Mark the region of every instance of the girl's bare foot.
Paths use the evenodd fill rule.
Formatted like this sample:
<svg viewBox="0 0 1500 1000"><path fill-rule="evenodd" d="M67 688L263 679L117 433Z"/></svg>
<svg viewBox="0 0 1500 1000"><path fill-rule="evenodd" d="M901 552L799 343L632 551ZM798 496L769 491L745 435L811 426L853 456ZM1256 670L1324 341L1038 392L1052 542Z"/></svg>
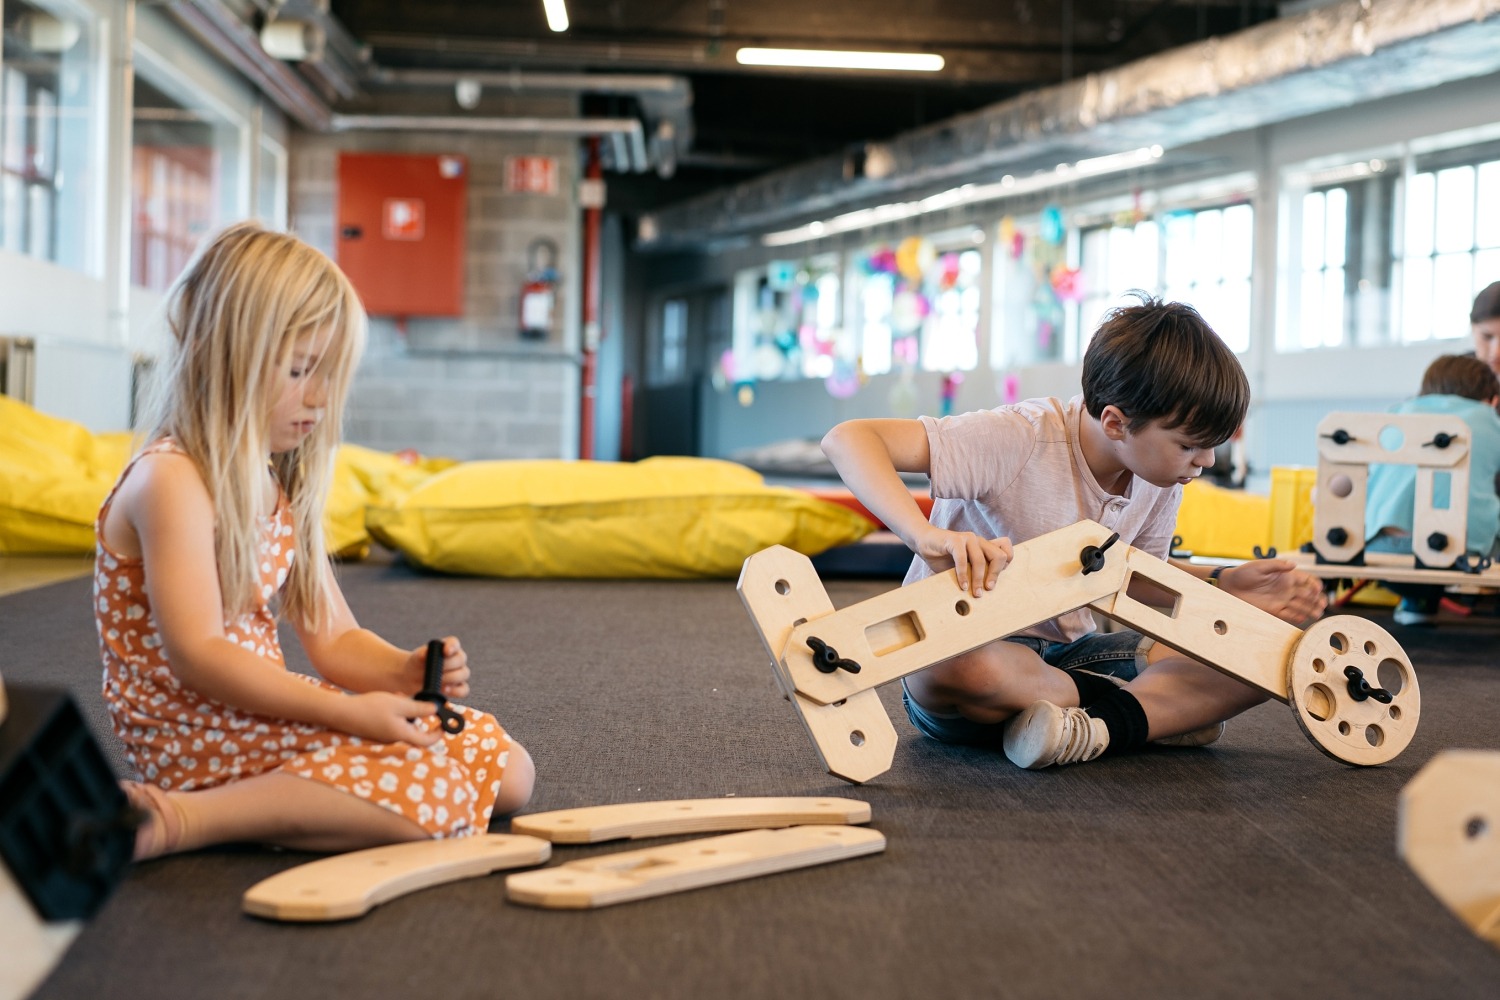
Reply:
<svg viewBox="0 0 1500 1000"><path fill-rule="evenodd" d="M141 825L137 828L133 860L139 861L172 853L177 850L182 834L182 816L170 799L168 792L152 784L126 780L119 782L131 806L143 816Z"/></svg>

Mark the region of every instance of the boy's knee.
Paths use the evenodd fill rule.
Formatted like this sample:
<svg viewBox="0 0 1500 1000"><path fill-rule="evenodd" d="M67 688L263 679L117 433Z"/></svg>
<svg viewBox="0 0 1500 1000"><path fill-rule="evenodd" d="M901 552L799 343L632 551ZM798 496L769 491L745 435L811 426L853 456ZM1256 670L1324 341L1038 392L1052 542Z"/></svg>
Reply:
<svg viewBox="0 0 1500 1000"><path fill-rule="evenodd" d="M493 812L496 816L512 813L525 806L531 799L535 784L535 765L527 750L513 740Z"/></svg>

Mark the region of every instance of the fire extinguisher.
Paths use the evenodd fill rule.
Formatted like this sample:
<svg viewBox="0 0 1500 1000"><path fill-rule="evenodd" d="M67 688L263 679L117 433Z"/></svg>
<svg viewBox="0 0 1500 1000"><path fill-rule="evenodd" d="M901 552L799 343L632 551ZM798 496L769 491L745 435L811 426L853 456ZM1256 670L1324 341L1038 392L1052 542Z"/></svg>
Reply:
<svg viewBox="0 0 1500 1000"><path fill-rule="evenodd" d="M520 298L520 336L528 340L545 340L552 332L556 309L558 275L555 265L557 249L553 242L540 237L528 246L528 269Z"/></svg>

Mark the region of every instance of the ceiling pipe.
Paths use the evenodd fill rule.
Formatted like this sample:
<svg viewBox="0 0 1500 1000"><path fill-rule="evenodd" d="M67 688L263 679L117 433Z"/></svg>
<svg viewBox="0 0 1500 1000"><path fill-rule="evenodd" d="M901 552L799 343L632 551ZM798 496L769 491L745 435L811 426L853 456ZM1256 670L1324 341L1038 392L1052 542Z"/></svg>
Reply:
<svg viewBox="0 0 1500 1000"><path fill-rule="evenodd" d="M1161 143L1176 147L1377 98L1412 92L1500 70L1500 0L1348 0L1268 22L1225 37L1187 45L1113 69L1036 91L865 147L853 154L822 157L668 207L652 216L646 231L657 235L638 244L649 249L702 245L772 230L928 191Z"/></svg>
<svg viewBox="0 0 1500 1000"><path fill-rule="evenodd" d="M685 78L671 75L537 72L514 69L507 71L471 71L375 68L368 73L369 82L379 86L453 88L464 82L513 93L542 92L607 94L633 97L639 105L650 137L633 146L629 169L641 172L654 163L663 177L672 175L680 151L690 148L694 134L691 87Z"/></svg>
<svg viewBox="0 0 1500 1000"><path fill-rule="evenodd" d="M261 48L258 35L234 14L217 1L195 2L188 0L173 0L164 8L179 24L209 49L249 79L283 111L304 127L317 132L327 131L332 116L329 108L294 69L286 64L268 57Z"/></svg>

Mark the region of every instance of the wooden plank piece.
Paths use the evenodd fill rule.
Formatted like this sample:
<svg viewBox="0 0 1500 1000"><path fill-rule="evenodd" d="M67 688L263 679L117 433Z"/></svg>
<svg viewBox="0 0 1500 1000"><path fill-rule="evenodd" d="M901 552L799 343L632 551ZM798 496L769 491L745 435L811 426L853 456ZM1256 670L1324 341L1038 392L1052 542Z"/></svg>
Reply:
<svg viewBox="0 0 1500 1000"><path fill-rule="evenodd" d="M1437 755L1406 784L1398 805L1398 848L1401 856L1433 894L1479 937L1500 948L1500 751L1445 750Z"/></svg>
<svg viewBox="0 0 1500 1000"><path fill-rule="evenodd" d="M549 859L552 845L543 839L511 834L485 834L467 837L397 844L333 856L289 869L256 884L243 895L243 909L252 915L280 921L317 922L357 918L384 902L415 891L459 879L486 875L498 870L539 864Z"/></svg>
<svg viewBox="0 0 1500 1000"><path fill-rule="evenodd" d="M1085 605L1114 592L1122 585L1126 545L1118 542L1105 553L1105 564L1093 574L1083 574L1079 555L1087 545L1101 546L1113 533L1095 521L1085 520L1016 545L1012 561L1001 573L996 589L977 599L958 587L953 570L879 595L826 616L812 618L792 630L781 655L797 691L822 704L830 704L874 688ZM842 658L859 662L859 673L837 670L826 674L817 669L808 640L815 636L835 649Z"/></svg>
<svg viewBox="0 0 1500 1000"><path fill-rule="evenodd" d="M1337 563L1318 563L1314 554L1301 552L1277 556L1296 563L1299 569L1322 579L1367 579L1385 582L1434 584L1470 591L1500 589L1500 567L1493 567L1482 572L1473 574L1454 569L1416 568L1410 555L1365 552L1365 566Z"/></svg>
<svg viewBox="0 0 1500 1000"><path fill-rule="evenodd" d="M596 856L555 867L509 876L506 881L508 899L520 904L559 909L586 909L646 898L881 852L886 840L879 832L866 827L809 825L776 830L756 830L647 849Z"/></svg>
<svg viewBox="0 0 1500 1000"><path fill-rule="evenodd" d="M783 827L814 824L862 824L870 821L871 811L868 803L841 797L744 797L627 803L555 811L518 816L511 820L511 832L539 837L555 843L593 843L617 839Z"/></svg>
<svg viewBox="0 0 1500 1000"><path fill-rule="evenodd" d="M821 705L796 692L779 656L792 629L800 622L834 614L834 608L810 559L784 546L773 546L751 556L744 564L737 589L766 650L782 691L792 702L826 772L855 784L867 781L891 769L898 736L876 691L859 693L838 704Z"/></svg>

